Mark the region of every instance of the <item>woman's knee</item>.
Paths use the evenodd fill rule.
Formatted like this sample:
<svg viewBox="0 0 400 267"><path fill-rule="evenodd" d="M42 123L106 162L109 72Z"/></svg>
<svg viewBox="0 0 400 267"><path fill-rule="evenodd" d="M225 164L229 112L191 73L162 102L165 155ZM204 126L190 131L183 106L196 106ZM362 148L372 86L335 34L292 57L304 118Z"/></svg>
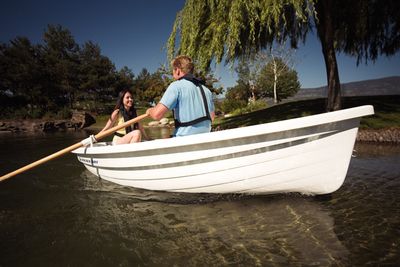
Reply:
<svg viewBox="0 0 400 267"><path fill-rule="evenodd" d="M141 132L139 130L135 130L129 133L131 136L130 142L132 143L135 142L140 142L141 140Z"/></svg>

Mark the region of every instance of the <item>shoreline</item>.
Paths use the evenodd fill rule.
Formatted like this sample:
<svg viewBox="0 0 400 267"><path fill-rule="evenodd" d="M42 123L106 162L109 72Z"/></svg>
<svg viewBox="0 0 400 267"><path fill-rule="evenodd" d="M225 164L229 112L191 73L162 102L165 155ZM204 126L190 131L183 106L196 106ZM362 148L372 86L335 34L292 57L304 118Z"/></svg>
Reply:
<svg viewBox="0 0 400 267"><path fill-rule="evenodd" d="M26 122L19 125L21 127L16 127L16 121L0 121L0 134L11 133L28 133L30 134L48 132L43 129L50 128L52 132L57 131L85 130L92 131L100 131L101 127L97 127L94 125L87 127L81 128L74 125L67 125L65 120L56 121L52 121L51 125L52 127L46 127L44 121L37 120L35 125L33 125ZM400 144L400 127L388 127L390 128L374 129L361 129L359 128L356 139L356 142L386 143L396 144ZM171 126L160 125L156 126L145 126L145 128L162 127L169 127ZM57 123L60 123L61 127L54 127L54 124L58 126Z"/></svg>
<svg viewBox="0 0 400 267"><path fill-rule="evenodd" d="M356 139L357 142L366 142L381 143L385 143L400 144L400 128L390 127L391 128L375 129L359 129Z"/></svg>

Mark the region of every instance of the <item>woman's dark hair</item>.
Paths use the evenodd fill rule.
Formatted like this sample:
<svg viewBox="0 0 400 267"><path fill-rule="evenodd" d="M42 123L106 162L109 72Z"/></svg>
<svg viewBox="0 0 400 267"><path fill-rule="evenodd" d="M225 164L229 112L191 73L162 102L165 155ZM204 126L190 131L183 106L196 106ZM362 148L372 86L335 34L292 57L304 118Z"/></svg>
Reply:
<svg viewBox="0 0 400 267"><path fill-rule="evenodd" d="M129 89L126 89L122 90L119 94L116 105L114 108L114 110L119 110L122 106L123 108L123 99L126 93L130 93L133 97L133 94L131 90ZM134 107L133 105L132 108Z"/></svg>
<svg viewBox="0 0 400 267"><path fill-rule="evenodd" d="M125 122L134 118L137 117L136 108L135 110L134 103L128 112L125 108L123 104L123 100L126 93L130 93L133 97L133 94L131 90L129 89L123 89L119 94L116 105L114 109L115 110L119 110L119 111L123 117ZM130 126L129 126L124 129L126 129L126 133L128 133L132 131L132 127ZM138 129L138 123L136 123L133 125L133 129Z"/></svg>

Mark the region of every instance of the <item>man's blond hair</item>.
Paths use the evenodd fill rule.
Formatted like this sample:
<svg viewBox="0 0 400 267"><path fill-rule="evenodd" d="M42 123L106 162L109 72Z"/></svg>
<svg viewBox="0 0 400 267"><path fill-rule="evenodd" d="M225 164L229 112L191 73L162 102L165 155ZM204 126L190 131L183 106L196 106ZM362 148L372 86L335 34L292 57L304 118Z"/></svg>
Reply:
<svg viewBox="0 0 400 267"><path fill-rule="evenodd" d="M182 72L187 73L193 73L194 69L194 65L191 58L189 56L183 55L181 55L176 57L171 61L171 65L173 69L179 68Z"/></svg>

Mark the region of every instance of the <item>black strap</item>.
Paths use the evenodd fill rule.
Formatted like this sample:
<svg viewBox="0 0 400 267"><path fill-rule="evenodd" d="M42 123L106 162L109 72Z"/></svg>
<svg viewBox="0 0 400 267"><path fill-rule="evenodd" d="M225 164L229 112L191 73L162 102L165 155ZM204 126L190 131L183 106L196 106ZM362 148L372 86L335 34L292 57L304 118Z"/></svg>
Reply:
<svg viewBox="0 0 400 267"><path fill-rule="evenodd" d="M194 125L203 121L210 120L212 120L206 116L203 117L199 118L198 118L194 120L186 122L179 122L179 120L175 119L174 122L175 122L175 126L176 128L181 127L185 127L189 126Z"/></svg>
<svg viewBox="0 0 400 267"><path fill-rule="evenodd" d="M197 86L199 87L201 92L204 106L205 107L206 115L205 117L209 119L211 122L211 118L209 110L207 101L205 93L203 88L202 85Z"/></svg>
<svg viewBox="0 0 400 267"><path fill-rule="evenodd" d="M196 87L200 89L201 94L206 114L205 116L198 118L195 119L191 121L185 122L181 122L177 119L175 117L175 113L174 116L175 128L191 126L203 121L210 120L211 122L211 118L209 110L206 96L204 90L200 81L196 78L195 78L191 75L186 75L180 79L185 79L192 82Z"/></svg>
<svg viewBox="0 0 400 267"><path fill-rule="evenodd" d="M120 133L116 132L113 134L119 137L124 137L125 135L126 134L122 134Z"/></svg>

